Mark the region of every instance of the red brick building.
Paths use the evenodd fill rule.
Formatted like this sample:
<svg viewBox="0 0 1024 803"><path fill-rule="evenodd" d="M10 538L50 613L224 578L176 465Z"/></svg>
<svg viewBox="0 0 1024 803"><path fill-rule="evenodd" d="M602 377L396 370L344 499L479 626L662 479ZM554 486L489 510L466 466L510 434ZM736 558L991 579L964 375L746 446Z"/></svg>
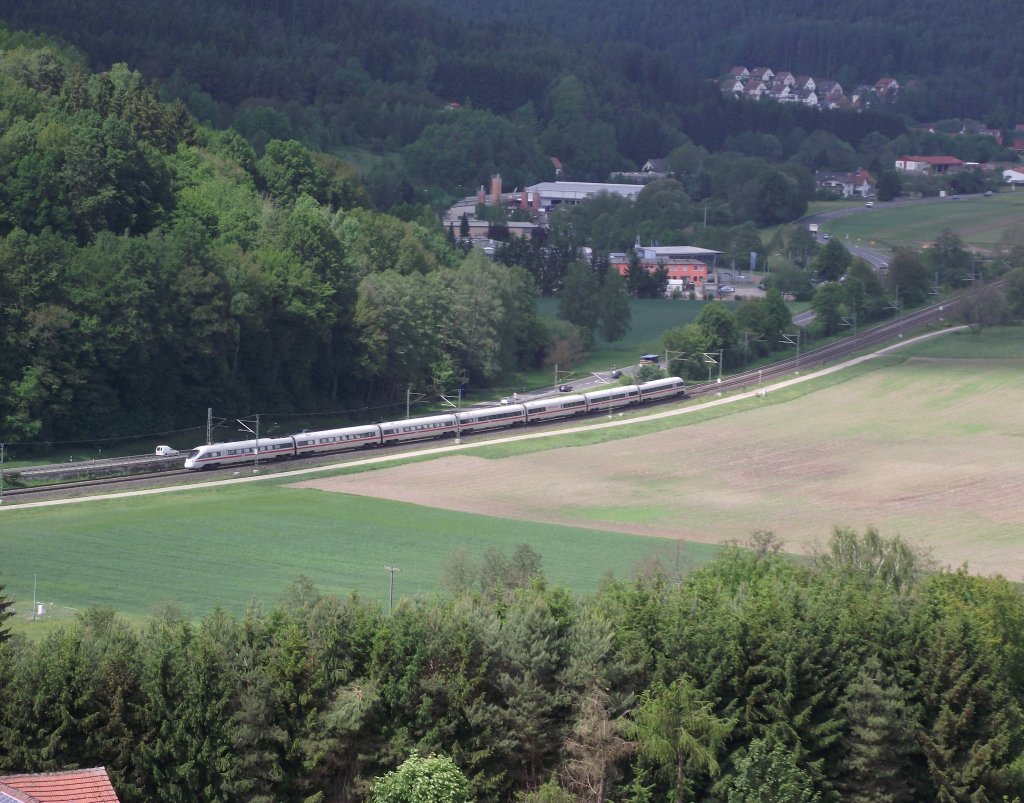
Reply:
<svg viewBox="0 0 1024 803"><path fill-rule="evenodd" d="M635 250L640 258L640 264L649 272L653 272L660 267L664 267L668 273L668 295L676 291L685 292L693 290L699 293L710 276L714 274L717 258L721 252L689 246L643 246L637 245ZM609 262L622 276L626 276L629 270L630 256L625 254L612 254Z"/></svg>

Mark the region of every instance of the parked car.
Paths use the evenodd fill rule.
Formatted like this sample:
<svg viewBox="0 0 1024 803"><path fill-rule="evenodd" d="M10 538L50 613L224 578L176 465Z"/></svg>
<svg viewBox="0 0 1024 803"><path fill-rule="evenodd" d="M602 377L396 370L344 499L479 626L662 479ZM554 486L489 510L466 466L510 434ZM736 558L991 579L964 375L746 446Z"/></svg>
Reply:
<svg viewBox="0 0 1024 803"><path fill-rule="evenodd" d="M719 288L719 294L730 294L735 292L735 288L729 285L724 285Z"/></svg>
<svg viewBox="0 0 1024 803"><path fill-rule="evenodd" d="M163 457L178 456L180 452L168 445L158 445L155 450L155 456L161 456Z"/></svg>
<svg viewBox="0 0 1024 803"><path fill-rule="evenodd" d="M570 384L562 384L558 387L559 392L567 393L573 391L573 386Z"/></svg>
<svg viewBox="0 0 1024 803"><path fill-rule="evenodd" d="M621 370L616 369L611 372L611 378L613 379L617 379L621 378L622 374Z"/></svg>
<svg viewBox="0 0 1024 803"><path fill-rule="evenodd" d="M865 207L870 208L872 208L874 205L872 201L868 201L865 203Z"/></svg>

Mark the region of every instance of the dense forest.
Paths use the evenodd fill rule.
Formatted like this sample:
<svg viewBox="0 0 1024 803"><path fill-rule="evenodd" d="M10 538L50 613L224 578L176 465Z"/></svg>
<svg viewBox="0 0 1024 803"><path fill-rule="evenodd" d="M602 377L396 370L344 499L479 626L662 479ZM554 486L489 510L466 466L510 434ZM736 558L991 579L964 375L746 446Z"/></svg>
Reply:
<svg viewBox="0 0 1024 803"><path fill-rule="evenodd" d="M16 637L0 644L0 771L44 771L73 766L107 766L122 801L355 801L368 799L373 782L414 754L447 756L463 791L448 797L379 794L375 801L520 801L533 803L687 801L810 803L814 801L996 801L1024 795L1024 595L1005 580L972 577L964 570L929 573L926 559L898 539L839 529L814 564L796 565L778 553L780 542L763 532L747 548L726 547L710 565L684 573L657 563L644 566L636 580L608 580L593 598L575 599L545 582L538 555L528 547L473 558L460 552L448 559L444 592L426 600L403 600L390 615L360 599L324 596L300 578L270 611L253 607L240 618L217 611L196 624L167 609L136 631L109 611L92 610L35 644Z"/></svg>
<svg viewBox="0 0 1024 803"><path fill-rule="evenodd" d="M1024 120L1024 39L1017 25L1007 24L1009 8L998 0L923 3L919 0L858 0L842 3L810 3L799 0L775 0L752 7L737 0L699 0L682 4L664 0L637 0L628 4L607 0L566 0L556 3L528 0L512 4L483 0L453 3L448 0L427 0L434 7L457 19L496 21L537 31L555 31L558 37L608 47L607 52L625 47L635 75L665 74L658 69L664 60L685 64L692 74L708 77L724 76L733 65L763 66L840 81L845 86L872 85L882 76L893 76L912 87L898 102L898 108L921 121L968 116L988 121L993 126L1010 127Z"/></svg>

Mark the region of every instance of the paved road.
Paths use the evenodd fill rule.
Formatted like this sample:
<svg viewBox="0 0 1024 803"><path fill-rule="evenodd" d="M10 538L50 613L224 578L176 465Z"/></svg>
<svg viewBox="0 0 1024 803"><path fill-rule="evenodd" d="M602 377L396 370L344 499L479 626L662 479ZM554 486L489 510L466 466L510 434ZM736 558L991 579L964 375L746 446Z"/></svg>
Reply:
<svg viewBox="0 0 1024 803"><path fill-rule="evenodd" d="M873 207L858 206L807 216L795 222L801 225L816 223L821 227L837 219L857 214L877 214L888 209L938 203L952 203L967 200L978 200L985 197L981 194L954 196L938 198L903 199L885 202L873 201ZM851 245L848 241L843 241L844 246L855 256L863 259L876 268L887 267L889 257L887 252L858 245ZM820 230L817 236L818 243L826 243L825 232Z"/></svg>

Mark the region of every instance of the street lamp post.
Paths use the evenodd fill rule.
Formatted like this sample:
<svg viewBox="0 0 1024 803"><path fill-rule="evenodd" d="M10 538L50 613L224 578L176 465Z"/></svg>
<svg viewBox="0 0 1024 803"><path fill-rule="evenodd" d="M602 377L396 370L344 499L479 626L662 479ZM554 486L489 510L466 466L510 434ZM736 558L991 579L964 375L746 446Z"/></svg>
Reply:
<svg viewBox="0 0 1024 803"><path fill-rule="evenodd" d="M390 573L389 590L389 602L388 613L391 614L393 603L394 577L395 573L401 571L400 567L386 566L383 568Z"/></svg>

